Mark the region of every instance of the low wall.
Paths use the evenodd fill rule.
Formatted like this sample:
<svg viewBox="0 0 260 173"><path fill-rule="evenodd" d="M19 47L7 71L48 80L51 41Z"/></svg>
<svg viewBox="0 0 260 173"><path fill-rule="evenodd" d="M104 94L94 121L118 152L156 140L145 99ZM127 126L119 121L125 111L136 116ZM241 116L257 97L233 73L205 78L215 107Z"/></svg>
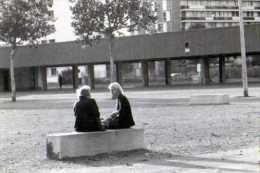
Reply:
<svg viewBox="0 0 260 173"><path fill-rule="evenodd" d="M124 129L110 130L94 132L77 132L63 133L49 134L47 137L47 157L51 159L62 159L78 157L91 156L103 153L109 153L113 152L134 150L139 149L145 149L144 140L144 129L139 129L131 128L129 129Z"/></svg>
<svg viewBox="0 0 260 173"><path fill-rule="evenodd" d="M229 104L229 95L199 95L195 96L191 96L190 100L190 104L193 105L214 105Z"/></svg>

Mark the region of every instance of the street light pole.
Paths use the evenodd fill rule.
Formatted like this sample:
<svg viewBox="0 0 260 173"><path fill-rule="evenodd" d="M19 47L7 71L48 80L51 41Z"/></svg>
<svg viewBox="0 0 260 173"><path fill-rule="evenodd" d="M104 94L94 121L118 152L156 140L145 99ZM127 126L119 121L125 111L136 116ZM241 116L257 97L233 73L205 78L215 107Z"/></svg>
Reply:
<svg viewBox="0 0 260 173"><path fill-rule="evenodd" d="M241 51L242 67L242 77L243 89L244 97L248 97L248 86L247 71L246 54L245 39L244 26L243 15L242 4L242 0L238 0L239 16L240 35L240 41Z"/></svg>

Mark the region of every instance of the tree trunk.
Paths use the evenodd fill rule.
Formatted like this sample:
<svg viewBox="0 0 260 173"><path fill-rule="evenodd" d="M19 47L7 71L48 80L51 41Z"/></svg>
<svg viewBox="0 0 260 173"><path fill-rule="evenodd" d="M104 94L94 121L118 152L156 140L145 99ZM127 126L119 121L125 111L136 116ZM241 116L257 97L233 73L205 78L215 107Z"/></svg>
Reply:
<svg viewBox="0 0 260 173"><path fill-rule="evenodd" d="M10 54L10 70L9 68L10 72L11 88L11 98L14 103L16 100L16 86L15 82L14 67L14 58L16 51L16 46L12 46Z"/></svg>
<svg viewBox="0 0 260 173"><path fill-rule="evenodd" d="M111 83L115 81L114 70L114 61L112 52L113 48L113 37L111 36L109 36L109 51L108 49L109 53L108 51L109 56L110 66L110 81Z"/></svg>
<svg viewBox="0 0 260 173"><path fill-rule="evenodd" d="M242 0L238 0L239 13L240 21L239 19L240 33L240 43L241 51L242 67L242 76L243 92L244 97L248 97L249 96L248 91L248 80L247 69L246 54L245 37L244 28L243 13L242 4Z"/></svg>

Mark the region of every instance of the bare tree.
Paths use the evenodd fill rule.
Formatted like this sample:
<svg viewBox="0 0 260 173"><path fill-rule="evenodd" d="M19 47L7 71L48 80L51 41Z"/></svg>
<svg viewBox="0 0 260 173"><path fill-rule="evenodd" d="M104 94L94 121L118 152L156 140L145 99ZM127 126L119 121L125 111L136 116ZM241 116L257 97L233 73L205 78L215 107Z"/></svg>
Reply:
<svg viewBox="0 0 260 173"><path fill-rule="evenodd" d="M53 19L49 14L48 4L46 0L0 0L0 41L5 42L10 48L10 69L11 89L11 93L12 101L16 101L16 90L14 66L14 59L19 45L26 44L36 44L39 38L42 38L55 31L54 25L49 24Z"/></svg>
<svg viewBox="0 0 260 173"><path fill-rule="evenodd" d="M109 43L108 47L109 53L108 57L110 61L110 80L111 82L115 80L114 75L114 69L113 50L113 40L116 35L122 35L122 30L125 29L130 32L132 32L141 28L145 30L150 30L153 23L155 23L156 19L151 9L151 5L148 1L142 0L70 0L73 4L72 9L73 19L72 26L74 27L75 33L79 38L81 40L86 44L92 45L93 41L102 38L108 39Z"/></svg>

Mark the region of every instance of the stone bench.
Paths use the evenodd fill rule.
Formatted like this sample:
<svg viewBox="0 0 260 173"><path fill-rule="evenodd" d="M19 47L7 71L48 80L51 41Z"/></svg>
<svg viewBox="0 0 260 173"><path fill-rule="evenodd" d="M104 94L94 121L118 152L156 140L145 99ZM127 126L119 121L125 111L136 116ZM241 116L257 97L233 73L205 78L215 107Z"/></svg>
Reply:
<svg viewBox="0 0 260 173"><path fill-rule="evenodd" d="M129 129L122 129L110 130L94 132L81 132L59 133L51 134L47 135L47 157L51 159L61 159L87 156L91 156L103 153L108 153L122 151L126 151L138 149L145 149L144 140L144 129L139 129L131 128Z"/></svg>
<svg viewBox="0 0 260 173"><path fill-rule="evenodd" d="M223 104L229 104L229 95L198 95L196 96L191 96L190 100L190 104L193 105L209 105L214 104L218 105Z"/></svg>

